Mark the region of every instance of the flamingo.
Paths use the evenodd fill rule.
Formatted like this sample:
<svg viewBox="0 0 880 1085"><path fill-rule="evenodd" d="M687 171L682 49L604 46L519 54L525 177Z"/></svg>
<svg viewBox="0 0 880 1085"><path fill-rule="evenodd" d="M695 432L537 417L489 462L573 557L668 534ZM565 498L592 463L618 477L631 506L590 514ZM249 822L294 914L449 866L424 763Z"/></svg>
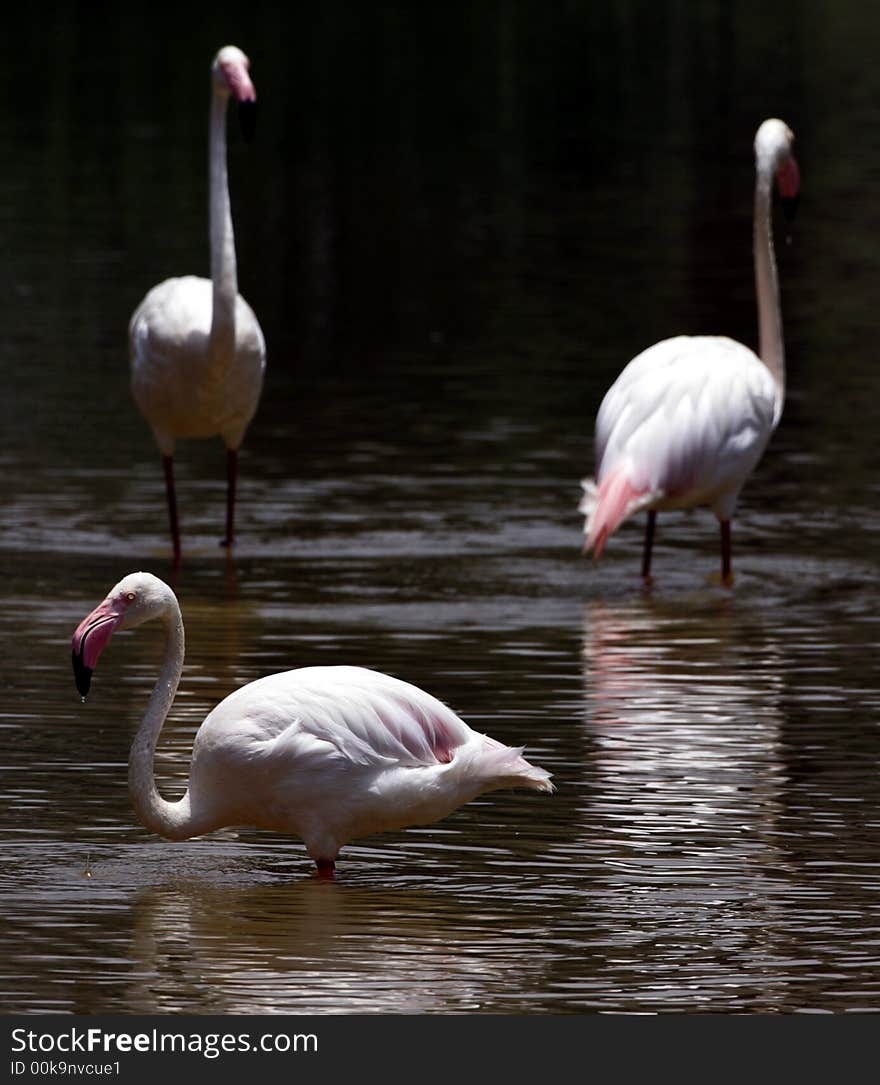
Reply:
<svg viewBox="0 0 880 1085"><path fill-rule="evenodd" d="M226 112L230 96L237 100L244 134L252 133L256 95L249 73L249 59L239 48L229 45L218 51L211 65L212 92L209 141L209 209L211 279L193 276L167 279L151 289L134 312L128 326L132 397L151 427L162 456L174 557L179 562L181 549L176 500L173 457L177 438L221 436L227 448L227 494L225 546L233 545L238 451L259 402L265 367L265 341L255 313L238 292L235 248L228 187L226 155Z"/></svg>
<svg viewBox="0 0 880 1085"><path fill-rule="evenodd" d="M598 411L595 430L596 476L582 481L584 492L578 510L585 515L585 554L592 548L598 559L608 538L623 521L645 508L648 512L641 571L645 582L650 580L651 555L657 510L709 506L721 524L721 582L732 585L731 522L741 487L758 462L781 416L785 391L784 351L778 281L771 229L771 201L774 177L789 217L796 205L801 178L792 150L794 135L784 122L773 117L760 124L755 137L754 263L759 323L759 355L731 338L715 336L679 336L656 343L631 360L607 392Z"/></svg>
<svg viewBox="0 0 880 1085"><path fill-rule="evenodd" d="M136 815L147 829L171 840L187 839L226 826L251 826L300 836L321 877L332 877L338 852L348 840L383 831L437 821L483 792L514 786L552 793L550 773L525 761L522 748L512 748L473 730L440 701L415 686L385 674L355 666L311 666L269 675L234 691L208 714L195 736L187 792L176 802L165 801L156 790L153 762L158 738L178 687L184 660L184 627L178 600L169 585L150 573L138 572L126 575L77 627L71 642L76 686L85 700L95 665L113 632L158 619L165 628L166 642L160 673L129 754L129 793Z"/></svg>

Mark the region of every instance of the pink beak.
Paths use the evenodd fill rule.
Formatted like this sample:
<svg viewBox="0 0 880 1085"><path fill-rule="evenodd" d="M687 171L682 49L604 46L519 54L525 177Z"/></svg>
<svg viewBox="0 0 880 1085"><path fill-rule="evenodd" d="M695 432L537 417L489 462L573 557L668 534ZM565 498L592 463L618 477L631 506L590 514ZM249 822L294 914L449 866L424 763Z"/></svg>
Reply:
<svg viewBox="0 0 880 1085"><path fill-rule="evenodd" d="M245 140L250 142L254 136L256 120L256 92L245 63L237 60L232 60L221 63L220 68L230 92L238 104L239 121Z"/></svg>
<svg viewBox="0 0 880 1085"><path fill-rule="evenodd" d="M800 189L800 175L798 166L794 157L789 157L786 163L777 171L776 179L785 215L788 220L793 219L798 205Z"/></svg>
<svg viewBox="0 0 880 1085"><path fill-rule="evenodd" d="M92 673L99 657L105 647L122 616L109 600L105 600L79 624L72 638L72 659L76 685L81 696L85 697L89 691Z"/></svg>
<svg viewBox="0 0 880 1085"><path fill-rule="evenodd" d="M777 172L777 183L781 197L788 199L796 198L799 194L800 188L800 175L798 166L794 157L789 157L785 163Z"/></svg>
<svg viewBox="0 0 880 1085"><path fill-rule="evenodd" d="M256 98L256 92L248 71L244 64L228 61L220 65L225 80L232 94L238 102L254 102Z"/></svg>

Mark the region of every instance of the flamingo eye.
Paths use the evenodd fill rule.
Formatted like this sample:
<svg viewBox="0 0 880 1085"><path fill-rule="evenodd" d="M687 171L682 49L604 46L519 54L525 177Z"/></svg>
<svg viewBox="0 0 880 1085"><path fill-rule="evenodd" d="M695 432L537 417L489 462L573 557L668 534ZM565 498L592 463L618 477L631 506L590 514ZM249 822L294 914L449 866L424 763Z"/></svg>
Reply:
<svg viewBox="0 0 880 1085"><path fill-rule="evenodd" d="M130 591L125 594L125 598L128 603L133 603L136 598L136 594Z"/></svg>

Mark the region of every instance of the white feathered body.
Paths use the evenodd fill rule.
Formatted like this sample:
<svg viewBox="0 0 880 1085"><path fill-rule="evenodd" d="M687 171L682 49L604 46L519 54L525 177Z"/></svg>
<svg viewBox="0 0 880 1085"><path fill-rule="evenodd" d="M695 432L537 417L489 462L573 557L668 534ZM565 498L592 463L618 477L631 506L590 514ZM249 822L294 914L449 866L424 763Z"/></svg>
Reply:
<svg viewBox="0 0 880 1085"><path fill-rule="evenodd" d="M221 436L228 447L237 450L258 407L263 381L266 354L264 337L251 307L239 294L236 298L234 351L213 349L210 340L213 301L211 280L193 275L167 279L150 290L133 314L129 326L131 388L135 402L151 426L163 455L173 455L175 439Z"/></svg>
<svg viewBox="0 0 880 1085"><path fill-rule="evenodd" d="M526 787L541 791L553 791L548 772L530 765L518 750L474 731L440 701L416 687L387 675L356 666L302 668L262 678L231 694L209 714L196 735L190 772L189 803L204 832L222 825L241 824L288 832L302 838L313 859L334 859L345 841L404 826L434 822L483 792L505 787Z"/></svg>
<svg viewBox="0 0 880 1085"><path fill-rule="evenodd" d="M731 518L743 483L758 462L781 415L782 397L771 373L758 356L742 344L725 337L681 336L661 341L639 354L627 365L605 395L598 412L595 431L596 479L584 479L580 511L585 514L586 549L601 543L623 520L644 508L669 509L709 506L721 520Z"/></svg>

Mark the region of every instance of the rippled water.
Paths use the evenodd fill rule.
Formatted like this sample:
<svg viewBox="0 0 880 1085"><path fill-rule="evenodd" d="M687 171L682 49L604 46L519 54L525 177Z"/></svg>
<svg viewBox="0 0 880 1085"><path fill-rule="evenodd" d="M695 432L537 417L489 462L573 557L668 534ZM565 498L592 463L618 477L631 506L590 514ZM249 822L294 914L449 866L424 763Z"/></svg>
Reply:
<svg viewBox="0 0 880 1085"><path fill-rule="evenodd" d="M181 446L178 483L186 560L172 571L157 455L126 391L124 321L146 286L171 271L200 270L204 249L202 183L204 71L221 30L215 22L166 45L199 104L154 94L147 55L75 48L86 28L61 27L52 61L72 82L118 78L119 100L93 128L76 98L63 124L57 91L31 107L30 129L13 129L2 228L19 265L3 358L7 439L0 478L0 627L4 649L0 871L5 917L0 1004L6 1012L373 1013L775 1012L876 1010L880 1004L880 637L874 316L880 262L862 240L875 214L877 76L846 29L847 5L836 20L805 4L803 38L779 15L730 27L720 4L687 29L705 48L675 55L669 83L654 87L650 45L677 41L683 17L568 9L549 20L529 5L441 33L429 15L371 30L389 86L347 76L366 96L359 128L318 76L355 16L306 27L314 66L291 77L314 110L297 112L272 26L235 27L252 56L262 112L258 145L231 151L242 288L260 316L269 345L268 391L242 453L240 540L231 561L221 549L224 456L218 441ZM194 733L210 707L239 684L290 666L346 662L379 668L420 685L554 773L555 795L492 793L436 825L359 841L344 849L335 884L317 882L300 842L250 830L225 830L181 845L160 841L137 825L126 794L126 755L158 667L159 630L115 637L84 706L73 689L68 643L74 627L122 574L143 567L173 582L182 602L188 645L183 681L156 763L165 795L182 792ZM591 468L591 423L604 387L644 343L684 328L754 338L749 245L751 131L766 112L782 113L796 129L805 187L801 218L780 258L790 367L787 412L734 522L734 589L717 587L717 525L708 513L660 515L652 591L638 584L641 524L624 526L598 564L582 559L577 480ZM430 40L428 75L453 57L481 55L490 71L464 68L455 100L425 84L400 42ZM860 74L833 129L825 83L845 61ZM637 84L616 101L631 131L612 130L608 82L619 63ZM93 31L106 46L130 27L122 15ZM24 35L20 67L32 61L38 42ZM833 149L858 145L862 169ZM160 169L166 142L175 148L173 170ZM775 47L788 63L760 66Z"/></svg>

